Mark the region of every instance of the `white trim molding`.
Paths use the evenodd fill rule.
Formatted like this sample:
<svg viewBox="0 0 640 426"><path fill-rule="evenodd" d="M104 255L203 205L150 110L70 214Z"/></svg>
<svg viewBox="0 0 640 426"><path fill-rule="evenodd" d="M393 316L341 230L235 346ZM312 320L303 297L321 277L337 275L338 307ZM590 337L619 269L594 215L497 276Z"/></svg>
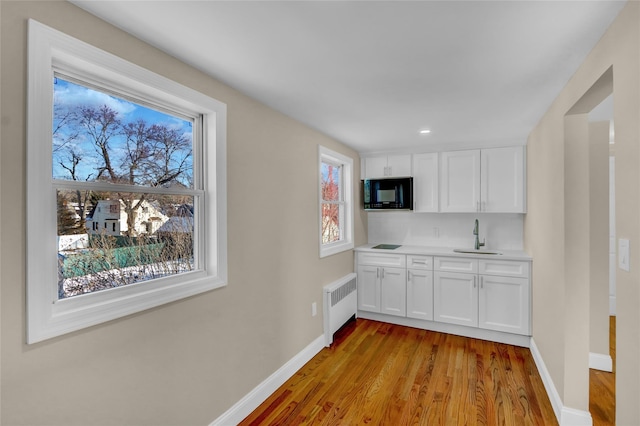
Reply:
<svg viewBox="0 0 640 426"><path fill-rule="evenodd" d="M589 352L589 368L607 372L613 372L613 361L611 356L607 354L602 354Z"/></svg>
<svg viewBox="0 0 640 426"><path fill-rule="evenodd" d="M354 248L354 214L355 208L354 204L353 173L353 159L347 156L318 144L318 177L319 181L318 190L318 210L319 214L318 218L319 230L319 257L322 258ZM322 204L327 201L322 199L322 163L332 164L342 169L341 186L342 215L340 220L341 234L341 239L331 243L323 243L322 239L323 235L323 225Z"/></svg>
<svg viewBox="0 0 640 426"><path fill-rule="evenodd" d="M558 392L547 368L533 338L531 337L530 348L531 353L551 403L553 409L560 426L592 426L592 418L588 411L579 410L564 406L561 398Z"/></svg>
<svg viewBox="0 0 640 426"><path fill-rule="evenodd" d="M227 285L226 127L227 115L226 104L33 20L29 20L28 58L27 187L27 343L34 343L218 288ZM194 163L194 192L198 192L195 239L194 247L198 260L195 271L62 299L57 294L59 266L55 248L57 244L56 188L61 186L60 180L52 179L52 133L54 69L61 70L84 81L157 107L165 106L202 122L202 135L196 137ZM90 185L98 190L142 192L140 187L69 181L64 183L65 187L75 184L79 189ZM159 192L160 188L151 188L151 192Z"/></svg>
<svg viewBox="0 0 640 426"><path fill-rule="evenodd" d="M224 413L210 424L210 426L221 426L236 425L245 418L291 377L310 360L324 348L325 344L325 336L321 335L251 391Z"/></svg>
<svg viewBox="0 0 640 426"><path fill-rule="evenodd" d="M579 410L568 407L563 406L561 416L560 422L560 426L592 426L593 424L591 414L587 411Z"/></svg>

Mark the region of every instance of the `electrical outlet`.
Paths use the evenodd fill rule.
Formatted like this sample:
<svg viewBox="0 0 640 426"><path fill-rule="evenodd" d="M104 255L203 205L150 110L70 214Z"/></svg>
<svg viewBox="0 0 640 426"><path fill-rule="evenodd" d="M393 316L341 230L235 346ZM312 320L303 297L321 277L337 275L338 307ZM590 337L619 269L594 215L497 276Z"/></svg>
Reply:
<svg viewBox="0 0 640 426"><path fill-rule="evenodd" d="M311 307L312 315L313 316L315 317L317 314L317 303L315 302L313 302Z"/></svg>

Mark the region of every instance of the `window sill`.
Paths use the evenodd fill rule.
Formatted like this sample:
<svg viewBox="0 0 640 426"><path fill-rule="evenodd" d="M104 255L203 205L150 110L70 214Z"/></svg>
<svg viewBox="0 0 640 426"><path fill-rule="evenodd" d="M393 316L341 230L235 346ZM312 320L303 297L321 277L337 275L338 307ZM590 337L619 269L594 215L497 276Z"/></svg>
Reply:
<svg viewBox="0 0 640 426"><path fill-rule="evenodd" d="M338 242L324 245L320 247L320 258L326 257L346 251L354 249L354 243L351 241L346 241L344 242Z"/></svg>

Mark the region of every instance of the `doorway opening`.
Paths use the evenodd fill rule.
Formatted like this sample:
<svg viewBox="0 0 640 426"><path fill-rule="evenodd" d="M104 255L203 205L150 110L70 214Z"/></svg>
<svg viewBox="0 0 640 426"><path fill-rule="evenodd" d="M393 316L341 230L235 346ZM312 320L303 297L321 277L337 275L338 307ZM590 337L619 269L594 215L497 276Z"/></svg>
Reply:
<svg viewBox="0 0 640 426"><path fill-rule="evenodd" d="M614 424L615 410L615 377L613 373L613 356L615 349L610 349L610 338L615 336L615 318L611 318L611 305L615 314L615 299L611 299L611 292L615 298L615 180L610 179L615 166L615 140L613 128L613 69L609 68L565 115L565 137L564 150L565 176L565 280L567 294L573 299L574 313L569 329L576 330L584 329L588 324L588 339L584 339L584 334L574 333L565 340L565 360L568 376L585 385L584 400L589 400L589 388L598 396L609 396L593 405L589 403L594 424ZM591 382L592 377L605 379L610 375L604 386L599 380ZM575 362L576 358L584 361Z"/></svg>

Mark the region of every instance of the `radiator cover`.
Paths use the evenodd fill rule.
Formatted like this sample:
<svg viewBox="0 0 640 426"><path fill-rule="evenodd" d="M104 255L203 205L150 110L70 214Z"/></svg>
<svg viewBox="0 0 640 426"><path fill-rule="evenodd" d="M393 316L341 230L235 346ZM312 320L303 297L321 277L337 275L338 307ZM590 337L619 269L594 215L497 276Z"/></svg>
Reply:
<svg viewBox="0 0 640 426"><path fill-rule="evenodd" d="M352 317L357 315L357 274L351 273L324 287L324 298L323 302L324 324L325 346L330 346L333 341L333 334Z"/></svg>

